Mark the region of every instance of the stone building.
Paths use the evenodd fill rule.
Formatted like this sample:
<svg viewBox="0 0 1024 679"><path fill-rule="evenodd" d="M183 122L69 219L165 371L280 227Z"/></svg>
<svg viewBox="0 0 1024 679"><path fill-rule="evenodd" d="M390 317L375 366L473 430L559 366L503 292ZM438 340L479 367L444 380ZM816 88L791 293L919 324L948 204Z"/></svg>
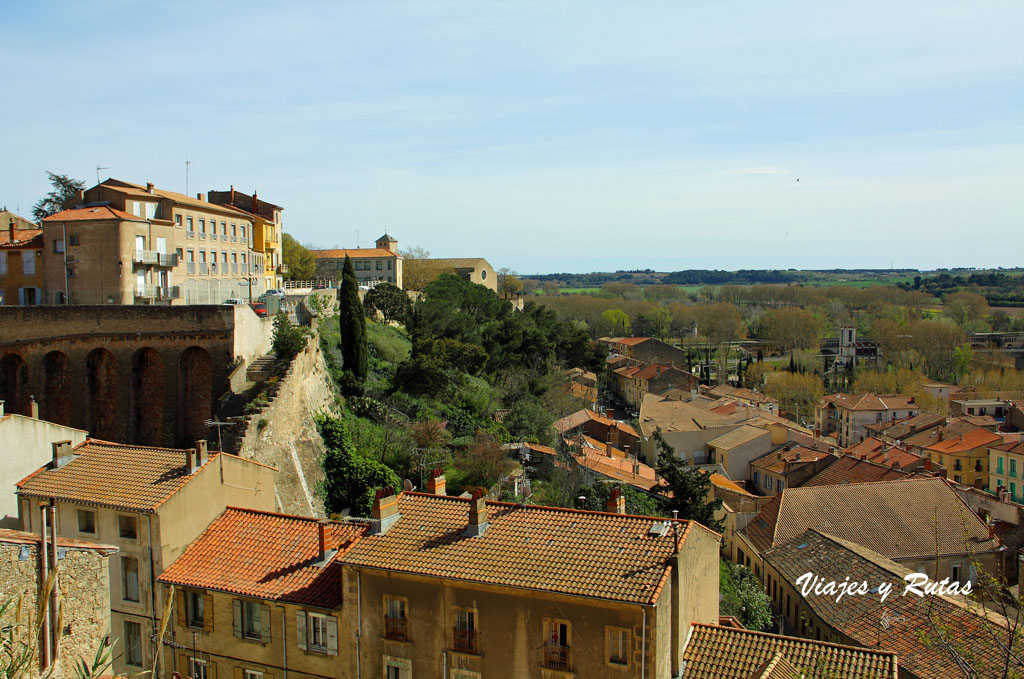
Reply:
<svg viewBox="0 0 1024 679"><path fill-rule="evenodd" d="M43 247L42 231L37 225L3 209L0 213L0 304L21 305L36 305L44 303Z"/></svg>
<svg viewBox="0 0 1024 679"><path fill-rule="evenodd" d="M62 537L58 537L54 549L48 534L45 543L40 532L32 533L0 528L0 580L3 584L3 603L11 602L15 605L0 622L5 628L5 651L7 625L25 625L14 630L31 627L40 603L40 596L46 593L46 583L50 572L56 563L57 576L55 580L56 600L47 605L48 618L44 622L30 675L35 676L47 671L55 679L75 679L74 664L81 658L92 658L111 633L109 599L109 559L119 551L115 546ZM28 643L28 639L14 631L12 638ZM53 621L58 619L62 622L58 629Z"/></svg>
<svg viewBox="0 0 1024 679"><path fill-rule="evenodd" d="M840 447L847 447L856 444L870 435L865 426L891 422L919 414L920 408L913 396L897 395L879 395L869 392L859 394L845 394L841 393L826 395L815 408L815 427L822 436L830 436L834 434Z"/></svg>
<svg viewBox="0 0 1024 679"><path fill-rule="evenodd" d="M256 247L253 215L228 205L209 202L202 193L194 198L155 187L150 182L144 186L109 178L68 203L66 209L43 220L43 231L47 304L217 304L236 296L250 301L266 291L266 240Z"/></svg>
<svg viewBox="0 0 1024 679"><path fill-rule="evenodd" d="M439 271L452 271L462 279L484 286L497 293L497 273L487 260L483 258L432 258L425 260Z"/></svg>
<svg viewBox="0 0 1024 679"><path fill-rule="evenodd" d="M230 206L247 214L252 221L253 229L252 249L262 255L263 269L260 273L264 278L263 289L282 288L283 278L286 268L283 262L282 240L283 234L282 214L283 208L258 198L256 190L251 196L236 190L231 186L229 191L216 191L212 190L207 193L207 198L211 203Z"/></svg>
<svg viewBox="0 0 1024 679"><path fill-rule="evenodd" d="M23 530L40 530L40 506L56 504L58 535L82 541L117 545L121 553L109 569L109 606L113 637L120 640L113 667L115 673L136 673L153 666L155 646L151 642L165 608L155 581L229 504L267 510L276 508L274 484L276 469L222 453L207 454L205 441L198 441L196 449L182 450L137 447L92 440L76 448L55 448L52 462L18 483L19 511Z"/></svg>
<svg viewBox="0 0 1024 679"><path fill-rule="evenodd" d="M316 276L320 278L340 279L346 256L352 261L356 277L360 285L371 285L381 282L389 282L404 290L403 267L403 257L398 253L397 240L386 233L376 240L375 248L312 250L316 260Z"/></svg>

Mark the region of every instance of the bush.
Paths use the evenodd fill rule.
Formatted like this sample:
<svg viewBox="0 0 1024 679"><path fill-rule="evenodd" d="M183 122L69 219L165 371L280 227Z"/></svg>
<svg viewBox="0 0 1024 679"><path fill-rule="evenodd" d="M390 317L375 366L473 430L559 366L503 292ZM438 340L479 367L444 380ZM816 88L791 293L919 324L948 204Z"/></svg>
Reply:
<svg viewBox="0 0 1024 679"><path fill-rule="evenodd" d="M306 336L303 329L293 326L285 312L279 311L275 316L273 324L272 348L278 359L289 360L304 349Z"/></svg>

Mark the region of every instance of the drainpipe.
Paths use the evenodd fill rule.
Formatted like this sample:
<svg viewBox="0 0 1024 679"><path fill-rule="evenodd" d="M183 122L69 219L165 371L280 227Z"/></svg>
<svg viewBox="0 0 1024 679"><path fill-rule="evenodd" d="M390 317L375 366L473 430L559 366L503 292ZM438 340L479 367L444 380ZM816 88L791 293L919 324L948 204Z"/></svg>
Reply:
<svg viewBox="0 0 1024 679"><path fill-rule="evenodd" d="M48 508L50 524L50 566L54 574L54 580L49 599L49 606L51 613L51 634L52 638L51 649L51 657L55 663L58 656L61 631L58 626L60 621L58 591L59 590L58 563L56 514L56 499L50 499L50 503Z"/></svg>
<svg viewBox="0 0 1024 679"><path fill-rule="evenodd" d="M49 555L47 529L47 508L44 504L40 509L40 517L41 523L40 527L41 541L40 553L41 567L41 583L40 594L42 594L49 576ZM51 637L50 628L50 609L47 605L44 610L40 638L40 669L47 669L50 664L49 642Z"/></svg>
<svg viewBox="0 0 1024 679"><path fill-rule="evenodd" d="M65 305L70 305L68 278L68 269L67 254L68 244L66 230L66 222L62 222L63 237L64 245L63 249L64 271L64 281Z"/></svg>
<svg viewBox="0 0 1024 679"><path fill-rule="evenodd" d="M646 609L641 605L642 619L642 644L641 667L641 679L646 679L645 667L646 655Z"/></svg>
<svg viewBox="0 0 1024 679"><path fill-rule="evenodd" d="M282 638L283 670L283 678L287 679L288 675L287 656L287 640L286 636L287 626L287 618L285 606L280 603L282 616Z"/></svg>
<svg viewBox="0 0 1024 679"><path fill-rule="evenodd" d="M356 639L357 647L356 661L357 663L357 679L361 679L361 646L362 626L361 603L361 572L357 570L357 611L358 623Z"/></svg>
<svg viewBox="0 0 1024 679"><path fill-rule="evenodd" d="M152 514L147 514L148 528L149 555L150 575L150 580L153 632L156 632L157 608L155 573L155 566L153 550L152 519ZM157 639L154 645L154 655L158 654L162 656L161 649L161 639Z"/></svg>

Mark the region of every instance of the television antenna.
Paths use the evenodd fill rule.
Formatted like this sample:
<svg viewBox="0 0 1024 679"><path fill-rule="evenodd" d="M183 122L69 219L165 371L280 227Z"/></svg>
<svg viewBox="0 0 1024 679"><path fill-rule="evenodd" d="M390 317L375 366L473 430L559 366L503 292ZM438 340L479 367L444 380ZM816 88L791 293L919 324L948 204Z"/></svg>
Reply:
<svg viewBox="0 0 1024 679"><path fill-rule="evenodd" d="M101 180L100 179L100 171L103 170L109 169L111 168L105 166L101 166L97 163L96 170L97 184L99 184Z"/></svg>
<svg viewBox="0 0 1024 679"><path fill-rule="evenodd" d="M223 427L235 426L238 422L224 422L213 419L209 419L204 421L205 426L210 427L216 427L218 435L218 451L223 453L221 431Z"/></svg>
<svg viewBox="0 0 1024 679"><path fill-rule="evenodd" d="M185 195L187 196L189 193L189 179L190 165L194 162L187 159L186 159L185 163L186 169Z"/></svg>

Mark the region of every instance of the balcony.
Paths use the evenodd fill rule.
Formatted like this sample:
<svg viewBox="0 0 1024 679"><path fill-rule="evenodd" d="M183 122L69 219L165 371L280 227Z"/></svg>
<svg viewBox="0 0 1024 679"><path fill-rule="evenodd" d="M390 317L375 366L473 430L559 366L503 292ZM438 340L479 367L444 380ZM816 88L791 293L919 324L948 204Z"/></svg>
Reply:
<svg viewBox="0 0 1024 679"><path fill-rule="evenodd" d="M399 617L385 616L385 637L392 640L407 641L407 618L403 617Z"/></svg>
<svg viewBox="0 0 1024 679"><path fill-rule="evenodd" d="M237 236L233 235L232 237L231 235L231 242L237 242L238 239Z"/></svg>
<svg viewBox="0 0 1024 679"><path fill-rule="evenodd" d="M276 250L278 247L278 242L271 240L264 240L265 251Z"/></svg>
<svg viewBox="0 0 1024 679"><path fill-rule="evenodd" d="M477 654L476 629L463 629L456 627L453 630L453 647L455 651L473 654Z"/></svg>
<svg viewBox="0 0 1024 679"><path fill-rule="evenodd" d="M148 265L171 268L177 265L178 261L176 254L165 254L154 251L142 250L135 250L132 256L133 262Z"/></svg>
<svg viewBox="0 0 1024 679"><path fill-rule="evenodd" d="M232 263L231 268L231 273L233 274L237 274L239 270L239 266L238 263Z"/></svg>
<svg viewBox="0 0 1024 679"><path fill-rule="evenodd" d="M187 274L194 275L196 272L196 263L194 262L188 262L187 265Z"/></svg>
<svg viewBox="0 0 1024 679"><path fill-rule="evenodd" d="M281 264L276 267L276 273L281 274L287 274L288 272L288 266L285 264Z"/></svg>
<svg viewBox="0 0 1024 679"><path fill-rule="evenodd" d="M195 237L195 232L191 230L187 231L186 232L186 237L190 239L194 239Z"/></svg>
<svg viewBox="0 0 1024 679"><path fill-rule="evenodd" d="M138 299L154 299L157 295L157 286L153 285L144 285L136 288L135 293L135 297Z"/></svg>
<svg viewBox="0 0 1024 679"><path fill-rule="evenodd" d="M226 233L222 233L220 236L220 240L226 242L228 239L228 237Z"/></svg>
<svg viewBox="0 0 1024 679"><path fill-rule="evenodd" d="M543 666L552 669L564 671L571 671L571 660L570 647L548 642L544 646Z"/></svg>
<svg viewBox="0 0 1024 679"><path fill-rule="evenodd" d="M204 232L200 232L199 235L199 239L202 240L206 240L207 236L208 235Z"/></svg>
<svg viewBox="0 0 1024 679"><path fill-rule="evenodd" d="M208 264L202 261L199 265L199 275L207 275L211 272Z"/></svg>
<svg viewBox="0 0 1024 679"><path fill-rule="evenodd" d="M158 295L160 299L165 300L180 299L182 295L180 286L170 286L158 288Z"/></svg>

